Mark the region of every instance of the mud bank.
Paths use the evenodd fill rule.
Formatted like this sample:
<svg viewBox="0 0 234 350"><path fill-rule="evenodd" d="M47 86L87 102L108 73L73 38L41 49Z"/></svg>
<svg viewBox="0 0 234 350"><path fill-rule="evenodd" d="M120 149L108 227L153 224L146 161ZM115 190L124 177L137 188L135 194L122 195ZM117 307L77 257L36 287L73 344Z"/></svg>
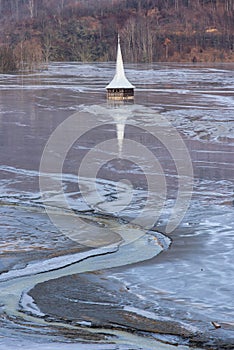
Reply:
<svg viewBox="0 0 234 350"><path fill-rule="evenodd" d="M194 348L218 350L223 349L233 349L234 343L234 339L228 336L222 328L213 331L211 326L210 331L200 326L173 320L172 318L158 315L150 301L145 302L129 291L127 287L119 281L111 282L105 277L105 273L97 272L64 277L36 285L29 293L40 310L44 314L43 318L48 322L84 326L84 332L76 333L77 337L84 341L100 341L104 339L102 334L88 335L89 329L96 328L102 329L106 331L111 330L119 330L161 341L165 343L177 346L184 345ZM72 337L68 330L67 336ZM66 337L66 331L63 335Z"/></svg>

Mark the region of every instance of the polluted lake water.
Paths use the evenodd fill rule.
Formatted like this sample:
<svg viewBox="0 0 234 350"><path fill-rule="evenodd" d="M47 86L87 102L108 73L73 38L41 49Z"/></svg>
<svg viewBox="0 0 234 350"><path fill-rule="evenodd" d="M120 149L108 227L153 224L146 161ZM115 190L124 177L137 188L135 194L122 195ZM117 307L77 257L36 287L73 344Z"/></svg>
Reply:
<svg viewBox="0 0 234 350"><path fill-rule="evenodd" d="M0 76L0 140L1 150L0 209L1 213L0 258L0 349L65 349L121 349L232 349L234 345L233 264L234 198L233 182L234 166L234 95L233 64L200 65L160 64L126 65L127 75L136 88L134 104L120 104L107 102L104 88L113 75L114 65L110 63L81 64L77 63L52 63L47 71L34 74Z"/></svg>

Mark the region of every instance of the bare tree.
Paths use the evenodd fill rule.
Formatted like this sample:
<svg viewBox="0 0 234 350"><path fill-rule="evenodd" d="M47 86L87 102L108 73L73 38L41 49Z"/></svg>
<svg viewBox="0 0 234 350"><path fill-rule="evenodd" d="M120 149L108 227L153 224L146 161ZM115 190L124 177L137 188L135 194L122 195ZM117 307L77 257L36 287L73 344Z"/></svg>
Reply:
<svg viewBox="0 0 234 350"><path fill-rule="evenodd" d="M1 46L0 49L0 73L8 73L16 71L16 62L12 49L11 49L7 46Z"/></svg>
<svg viewBox="0 0 234 350"><path fill-rule="evenodd" d="M225 10L228 12L230 12L234 10L234 4L233 0L225 0Z"/></svg>
<svg viewBox="0 0 234 350"><path fill-rule="evenodd" d="M171 44L171 40L168 38L166 38L164 42L165 50L165 57L167 61L168 59L168 52L169 44Z"/></svg>
<svg viewBox="0 0 234 350"><path fill-rule="evenodd" d="M14 50L14 54L16 58L18 66L18 69L32 71L39 68L43 62L43 51L40 43L35 39L30 39L32 40L26 40L19 42L15 49Z"/></svg>
<svg viewBox="0 0 234 350"><path fill-rule="evenodd" d="M35 6L34 0L28 0L28 2L27 6L29 10L30 14L30 18L33 18L34 16L34 4Z"/></svg>
<svg viewBox="0 0 234 350"><path fill-rule="evenodd" d="M51 31L47 31L43 41L43 52L46 65L48 68L49 60L51 55L52 45L52 36L50 32Z"/></svg>

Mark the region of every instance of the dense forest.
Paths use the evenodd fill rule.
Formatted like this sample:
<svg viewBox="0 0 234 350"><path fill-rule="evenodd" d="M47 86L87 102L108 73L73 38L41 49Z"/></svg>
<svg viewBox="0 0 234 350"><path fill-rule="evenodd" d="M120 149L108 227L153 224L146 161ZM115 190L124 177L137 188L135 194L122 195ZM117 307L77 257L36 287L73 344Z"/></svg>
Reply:
<svg viewBox="0 0 234 350"><path fill-rule="evenodd" d="M46 65L50 61L108 61L115 60L117 31L122 39L122 49L125 61L130 62L184 61L196 62L234 61L234 0L0 0L0 72L20 70L32 70Z"/></svg>

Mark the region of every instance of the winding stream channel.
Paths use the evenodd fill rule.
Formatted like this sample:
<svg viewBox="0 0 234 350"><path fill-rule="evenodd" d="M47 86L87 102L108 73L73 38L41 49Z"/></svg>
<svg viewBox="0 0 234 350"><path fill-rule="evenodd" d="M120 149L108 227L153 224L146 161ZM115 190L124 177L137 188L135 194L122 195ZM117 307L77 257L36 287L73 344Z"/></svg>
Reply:
<svg viewBox="0 0 234 350"><path fill-rule="evenodd" d="M79 273L94 271L135 263L149 259L155 256L163 250L162 245L157 243L157 234L152 236L141 229L126 224L121 226L115 221L99 219L102 224L114 226L116 231L119 231L121 235L121 242L117 244L112 244L108 246L89 250L85 252L61 257L56 257L49 260L29 265L24 269L20 270L14 270L7 273L3 273L0 280L1 290L1 302L4 306L4 313L13 318L43 325L48 323L43 319L43 315L32 300L31 303L27 292L37 284L50 280ZM108 330L107 334L118 335L118 332ZM98 329L88 331L99 333L105 331ZM133 243L128 241L134 237ZM167 238L165 245L170 243ZM65 328L70 326L64 324ZM77 325L75 329L80 330ZM136 343L140 341L136 338Z"/></svg>

